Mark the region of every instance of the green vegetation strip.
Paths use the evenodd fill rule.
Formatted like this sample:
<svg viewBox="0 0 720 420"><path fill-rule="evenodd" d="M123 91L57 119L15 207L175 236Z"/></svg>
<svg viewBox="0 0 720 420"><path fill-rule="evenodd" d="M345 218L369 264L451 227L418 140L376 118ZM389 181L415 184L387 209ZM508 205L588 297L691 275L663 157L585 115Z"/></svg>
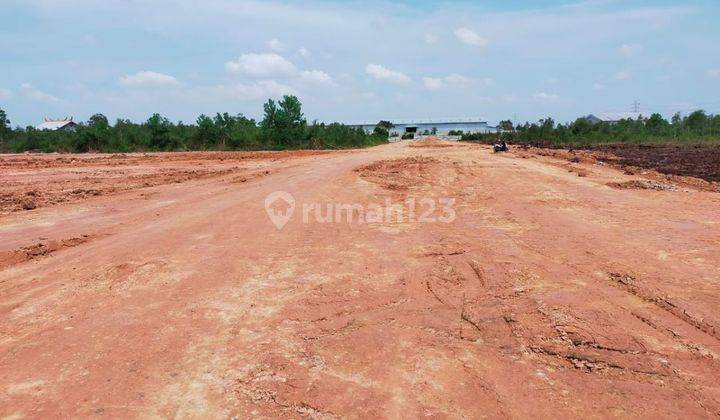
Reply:
<svg viewBox="0 0 720 420"><path fill-rule="evenodd" d="M368 134L361 128L355 128L337 123L328 124L315 122L308 124L304 116L301 103L296 96L286 96L279 101L268 100L264 105L264 118L259 123L240 114L235 116L224 113L211 117L200 114L195 124L174 123L158 114L153 114L146 122L138 124L127 120L118 119L113 126L103 114L95 114L85 123L81 123L73 131L40 131L32 127L11 129L6 113L0 109L0 152L91 152L177 151L192 150L277 150L300 149L338 149L366 147L388 142L388 131L380 123L372 134Z"/></svg>

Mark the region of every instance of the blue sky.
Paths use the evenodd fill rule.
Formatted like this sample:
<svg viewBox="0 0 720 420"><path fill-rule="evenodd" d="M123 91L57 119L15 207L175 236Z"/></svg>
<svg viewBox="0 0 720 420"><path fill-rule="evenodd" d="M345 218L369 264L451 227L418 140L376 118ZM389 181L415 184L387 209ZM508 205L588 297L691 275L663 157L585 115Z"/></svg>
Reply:
<svg viewBox="0 0 720 420"><path fill-rule="evenodd" d="M535 120L549 115L562 122L591 112L628 111L636 98L644 112L687 112L698 108L720 113L720 5L719 1L623 0L539 0L355 2L326 1L142 0L0 0L0 108L5 109L14 125L35 124L45 116L56 117L71 115L82 121L94 113L140 121L157 111L173 120L194 121L200 113L231 112L258 118L265 99L291 93L300 96L309 119L350 122L459 118Z"/></svg>

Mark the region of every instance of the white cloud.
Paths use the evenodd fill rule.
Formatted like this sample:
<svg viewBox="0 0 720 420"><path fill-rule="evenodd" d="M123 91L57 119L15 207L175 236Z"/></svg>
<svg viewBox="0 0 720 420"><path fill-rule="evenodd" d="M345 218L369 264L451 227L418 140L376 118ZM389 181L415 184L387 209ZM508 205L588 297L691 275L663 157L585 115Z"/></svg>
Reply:
<svg viewBox="0 0 720 420"><path fill-rule="evenodd" d="M455 30L454 33L459 40L463 43L474 46L480 47L484 47L490 42L486 39L475 32L465 27L462 27Z"/></svg>
<svg viewBox="0 0 720 420"><path fill-rule="evenodd" d="M20 88L21 91L24 96L36 101L45 103L52 104L60 102L59 98L53 95L41 91L28 83L23 83Z"/></svg>
<svg viewBox="0 0 720 420"><path fill-rule="evenodd" d="M617 73L614 76L616 80L623 81L627 80L631 78L631 74L629 72L625 71L621 71Z"/></svg>
<svg viewBox="0 0 720 420"><path fill-rule="evenodd" d="M434 34L429 33L424 35L424 42L427 44L435 44L439 42L439 38L438 36Z"/></svg>
<svg viewBox="0 0 720 420"><path fill-rule="evenodd" d="M11 91L8 89L0 88L0 100L7 100L11 98L13 96Z"/></svg>
<svg viewBox="0 0 720 420"><path fill-rule="evenodd" d="M237 61L230 61L225 64L226 70L231 73L240 73L251 76L256 77L287 76L295 74L297 70L294 64L277 54L273 53L258 54L252 53L247 54L242 54Z"/></svg>
<svg viewBox="0 0 720 420"><path fill-rule="evenodd" d="M599 83L595 83L592 88L593 90L600 91L606 90L607 87L603 84Z"/></svg>
<svg viewBox="0 0 720 420"><path fill-rule="evenodd" d="M618 48L619 53L624 56L629 58L634 56L643 50L643 46L639 44L624 44Z"/></svg>
<svg viewBox="0 0 720 420"><path fill-rule="evenodd" d="M332 80L331 76L324 72L319 70L312 70L308 71L301 71L300 76L301 80L308 82L319 84L326 84L330 85L334 84L333 80Z"/></svg>
<svg viewBox="0 0 720 420"><path fill-rule="evenodd" d="M483 78L476 81L481 84L484 87L489 87L495 85L495 81L493 79L489 78Z"/></svg>
<svg viewBox="0 0 720 420"><path fill-rule="evenodd" d="M282 52L286 50L286 47L284 43L277 39L273 39L269 41L268 42L268 47L272 50L278 52Z"/></svg>
<svg viewBox="0 0 720 420"><path fill-rule="evenodd" d="M467 85L471 83L473 79L470 79L464 76L457 74L451 74L445 77L445 81L450 84L459 85Z"/></svg>
<svg viewBox="0 0 720 420"><path fill-rule="evenodd" d="M124 76L119 79L120 84L125 86L138 88L143 87L162 87L177 86L180 84L176 78L172 76L151 71L140 71L133 75L128 75Z"/></svg>
<svg viewBox="0 0 720 420"><path fill-rule="evenodd" d="M368 64L366 67L366 73L376 79L383 80L394 83L399 84L408 84L411 82L411 78L403 73L391 70L381 65L375 64Z"/></svg>
<svg viewBox="0 0 720 420"><path fill-rule="evenodd" d="M431 90L438 90L442 89L445 85L445 84L442 78L423 77L423 83L426 89Z"/></svg>
<svg viewBox="0 0 720 420"><path fill-rule="evenodd" d="M493 86L494 82L491 78L485 78L477 80L466 77L459 74L451 74L442 78L426 77L423 78L423 83L426 89L431 90L439 90L448 87L468 87L472 85L479 85L483 87Z"/></svg>
<svg viewBox="0 0 720 420"><path fill-rule="evenodd" d="M373 100L377 99L377 94L374 92L368 91L366 92L362 92L360 95L361 98L365 100Z"/></svg>
<svg viewBox="0 0 720 420"><path fill-rule="evenodd" d="M707 71L707 73L708 77L720 79L720 68L715 68L717 69L711 69Z"/></svg>
<svg viewBox="0 0 720 420"><path fill-rule="evenodd" d="M307 57L310 55L310 51L304 47L301 47L297 52L298 55L302 57Z"/></svg>
<svg viewBox="0 0 720 420"><path fill-rule="evenodd" d="M296 90L289 86L278 82L274 80L261 80L250 83L239 83L229 87L229 92L232 96L242 100L255 100L280 97L284 95L292 95L297 94Z"/></svg>
<svg viewBox="0 0 720 420"><path fill-rule="evenodd" d="M555 94L552 94L544 92L541 92L534 95L533 94L533 99L544 102L554 102L560 99L559 95Z"/></svg>

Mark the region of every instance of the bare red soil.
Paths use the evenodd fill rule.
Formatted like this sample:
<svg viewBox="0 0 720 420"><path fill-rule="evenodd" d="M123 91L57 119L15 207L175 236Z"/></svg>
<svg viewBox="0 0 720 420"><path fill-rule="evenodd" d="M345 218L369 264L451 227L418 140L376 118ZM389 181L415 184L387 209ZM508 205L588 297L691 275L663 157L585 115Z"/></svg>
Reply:
<svg viewBox="0 0 720 420"><path fill-rule="evenodd" d="M646 169L636 172L600 160L594 152L552 152L536 149L496 154L485 146L412 147L399 143L359 151L306 155L262 155L246 159L199 153L122 157L134 161L115 166L111 156L65 156L63 163L38 155L3 157L0 178L7 194L34 189L43 200L35 210L6 205L0 225L0 417L215 417L365 418L466 417L557 418L578 417L711 418L720 416L720 195L709 187L712 183ZM350 222L307 210L307 205L341 203L395 209L412 199L421 204L416 213L430 216L422 221L399 218ZM281 230L267 218L265 198L276 191L291 193L295 211ZM59 201L65 191L97 184L115 190ZM163 171L204 171L202 176L179 175L179 182L165 182ZM148 187L131 178L143 174L155 177ZM673 188L644 188L658 182ZM8 161L27 158L28 165Z"/></svg>
<svg viewBox="0 0 720 420"><path fill-rule="evenodd" d="M273 163L287 159L324 153L315 151L296 151L292 152L231 152L183 153L86 154L81 155L59 154L34 154L0 155L0 214L21 210L29 210L59 203L80 201L88 197L112 194L123 191L230 174L243 174L247 176Z"/></svg>

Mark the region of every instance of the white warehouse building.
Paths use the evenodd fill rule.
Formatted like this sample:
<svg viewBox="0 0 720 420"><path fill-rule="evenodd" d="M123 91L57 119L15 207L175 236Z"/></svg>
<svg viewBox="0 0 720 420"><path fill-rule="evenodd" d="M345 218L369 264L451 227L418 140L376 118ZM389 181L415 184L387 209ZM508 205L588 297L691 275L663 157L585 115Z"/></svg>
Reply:
<svg viewBox="0 0 720 420"><path fill-rule="evenodd" d="M401 135L407 133L413 133L421 134L435 130L436 134L442 136L447 136L452 131L461 131L464 133L483 133L496 132L497 128L484 121L474 120L466 121L449 121L427 122L413 122L393 123L393 128L390 129L390 132L395 132ZM351 127L362 128L367 132L372 132L377 124L362 124L350 125Z"/></svg>

